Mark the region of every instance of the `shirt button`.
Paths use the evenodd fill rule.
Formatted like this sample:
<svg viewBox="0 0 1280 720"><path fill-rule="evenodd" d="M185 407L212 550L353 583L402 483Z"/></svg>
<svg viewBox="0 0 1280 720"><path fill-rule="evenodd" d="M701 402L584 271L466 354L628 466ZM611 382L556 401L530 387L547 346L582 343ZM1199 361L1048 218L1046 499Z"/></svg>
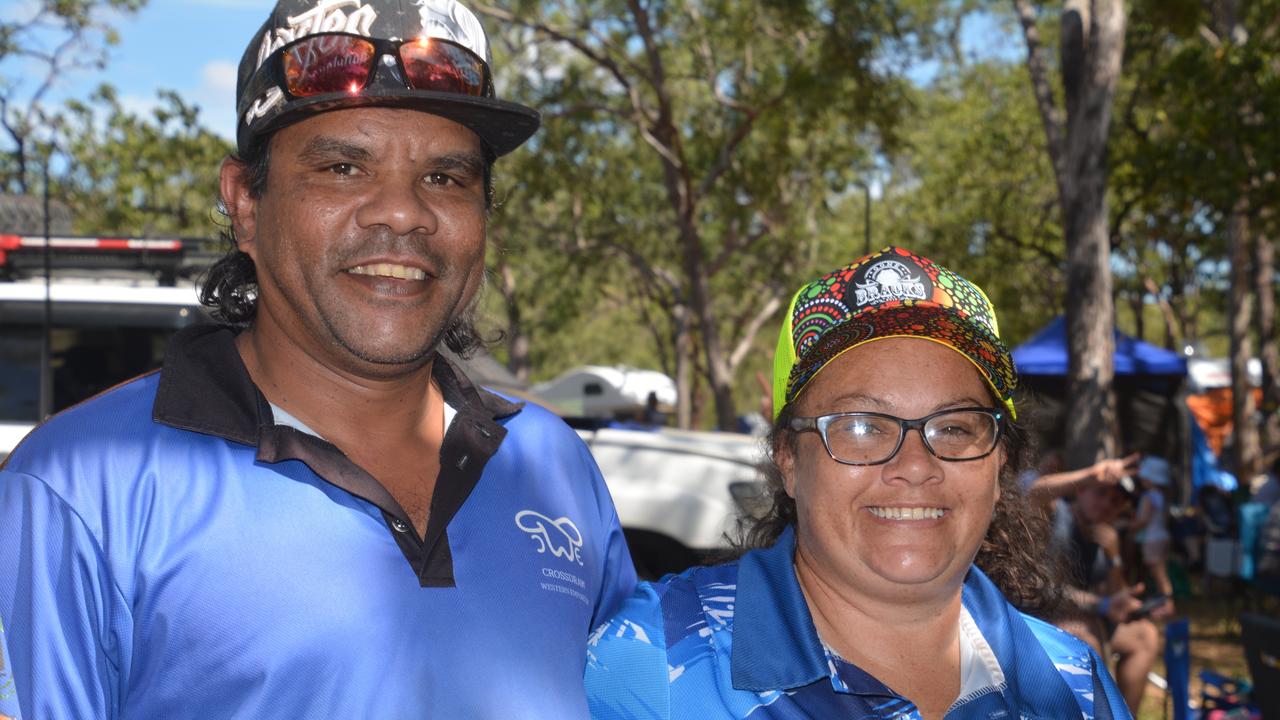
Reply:
<svg viewBox="0 0 1280 720"><path fill-rule="evenodd" d="M404 533L408 531L409 525L399 518L393 518L391 521L391 525L394 531L398 533Z"/></svg>

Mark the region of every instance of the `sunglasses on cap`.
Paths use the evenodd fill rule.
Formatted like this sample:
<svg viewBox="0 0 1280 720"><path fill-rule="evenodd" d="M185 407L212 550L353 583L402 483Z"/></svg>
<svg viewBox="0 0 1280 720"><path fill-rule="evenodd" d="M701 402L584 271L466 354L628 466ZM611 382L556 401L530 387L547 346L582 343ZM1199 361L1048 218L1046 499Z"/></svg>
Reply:
<svg viewBox="0 0 1280 720"><path fill-rule="evenodd" d="M471 51L456 43L436 38L393 40L335 32L312 34L284 45L265 62L259 77L261 81L281 87L293 99L336 93L358 95L371 84L379 59L387 55L395 59L403 81L408 89L451 93L479 97L493 96L492 84L487 63Z"/></svg>

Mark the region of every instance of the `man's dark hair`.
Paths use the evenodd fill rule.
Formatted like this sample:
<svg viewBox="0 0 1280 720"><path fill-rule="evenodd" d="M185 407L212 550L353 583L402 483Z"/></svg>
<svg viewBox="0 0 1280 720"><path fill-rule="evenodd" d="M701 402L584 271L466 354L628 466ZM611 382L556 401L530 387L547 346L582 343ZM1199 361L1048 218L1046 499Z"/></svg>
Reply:
<svg viewBox="0 0 1280 720"><path fill-rule="evenodd" d="M219 198L217 208L227 221L220 231L220 237L227 247L225 255L215 262L202 277L199 296L200 302L211 309L212 316L219 322L240 329L250 326L256 315L258 292L256 269L252 258L240 249L227 209L225 198ZM253 144L244 155L232 154L232 159L242 164L250 195L257 199L266 192L271 153L271 135ZM474 304L451 323L444 333L443 340L446 346L459 356L467 357L485 344L475 325ZM496 157L486 145L484 149L484 191L486 212L492 209L494 197L493 166Z"/></svg>

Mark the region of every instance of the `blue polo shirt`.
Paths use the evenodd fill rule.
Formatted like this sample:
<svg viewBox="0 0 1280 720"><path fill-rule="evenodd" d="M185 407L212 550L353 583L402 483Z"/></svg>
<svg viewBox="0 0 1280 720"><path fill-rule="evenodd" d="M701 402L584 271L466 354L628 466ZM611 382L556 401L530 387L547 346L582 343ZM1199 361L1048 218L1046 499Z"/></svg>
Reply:
<svg viewBox="0 0 1280 720"><path fill-rule="evenodd" d="M871 675L827 649L818 637L793 569L794 533L789 528L771 548L749 552L736 562L688 571L653 584L644 583L620 611L591 635L586 681L592 717L598 720L797 720L813 718L919 719L917 707ZM1127 718L1131 717L1105 668L1084 642L1052 626L1018 612L976 566L968 574L962 591L963 623L972 630L979 680L968 683L947 718L1062 720L1066 718Z"/></svg>
<svg viewBox="0 0 1280 720"><path fill-rule="evenodd" d="M253 385L225 328L185 329L171 344L163 372L142 377L54 417L26 438L0 473L0 616L5 619L12 675L28 718L333 718L337 717L586 718L582 681L587 634L634 589L634 574L611 500L585 445L557 418L537 406L521 406L475 387L439 357L433 372L455 414L446 433L427 529L419 536L407 515L384 488L329 442L274 421L269 404Z"/></svg>

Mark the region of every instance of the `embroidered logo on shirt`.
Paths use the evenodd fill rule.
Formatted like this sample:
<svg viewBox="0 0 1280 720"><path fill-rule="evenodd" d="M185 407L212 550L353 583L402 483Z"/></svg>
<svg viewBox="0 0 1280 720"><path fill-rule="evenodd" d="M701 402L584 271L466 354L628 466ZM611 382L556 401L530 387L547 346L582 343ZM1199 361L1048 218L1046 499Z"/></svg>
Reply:
<svg viewBox="0 0 1280 720"><path fill-rule="evenodd" d="M523 510L515 515L515 523L519 529L531 536L537 544L537 553L548 553L579 565L583 564L582 555L583 537L574 523L567 517L552 519L533 510Z"/></svg>

